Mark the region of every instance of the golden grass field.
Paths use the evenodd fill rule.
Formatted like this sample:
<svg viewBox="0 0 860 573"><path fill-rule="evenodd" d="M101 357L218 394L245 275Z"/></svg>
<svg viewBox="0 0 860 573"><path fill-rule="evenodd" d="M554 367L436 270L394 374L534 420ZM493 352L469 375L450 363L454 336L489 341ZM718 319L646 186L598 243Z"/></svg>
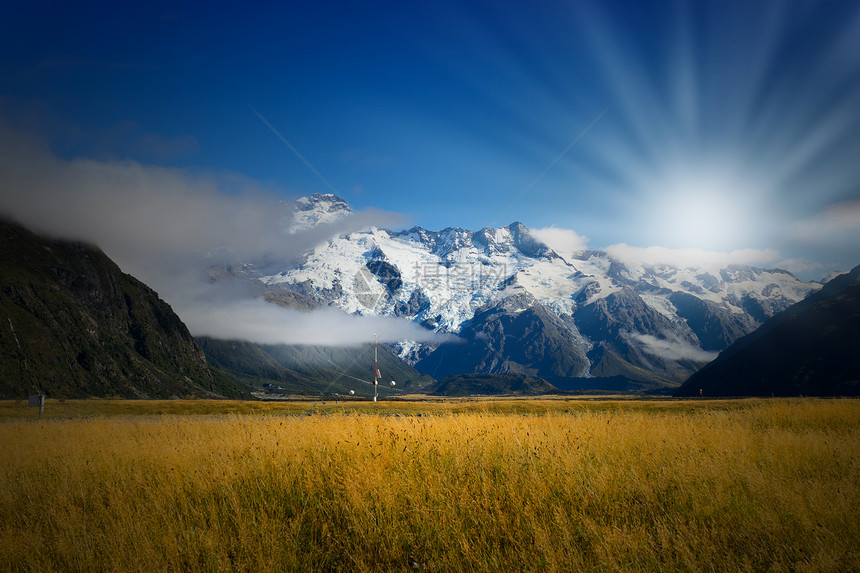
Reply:
<svg viewBox="0 0 860 573"><path fill-rule="evenodd" d="M0 402L0 570L59 571L398 571L657 571L860 571L860 400L795 399L715 401L512 400L435 402L321 403L49 401L42 419L23 403Z"/></svg>

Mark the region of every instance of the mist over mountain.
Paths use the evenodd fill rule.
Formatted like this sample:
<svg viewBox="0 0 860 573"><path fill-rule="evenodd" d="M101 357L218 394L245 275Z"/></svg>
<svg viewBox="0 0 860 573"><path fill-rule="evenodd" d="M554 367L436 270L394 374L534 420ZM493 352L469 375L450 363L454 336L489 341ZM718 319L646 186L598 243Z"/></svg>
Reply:
<svg viewBox="0 0 860 573"><path fill-rule="evenodd" d="M351 316L335 308L324 308L312 315L266 304L239 281L213 280L207 268L241 269L243 263L252 262L255 272L271 273L295 266L309 249L332 236L370 227L402 224L402 216L373 209L356 210L326 200L326 205L316 209L305 200L292 200L272 192L259 182L235 173L189 171L114 159L64 158L33 136L6 128L0 113L0 213L39 234L96 245L125 271L151 287L179 314L192 333L269 344L279 343L345 345L373 341L373 331L392 333L390 340L432 334L407 322L378 317Z"/></svg>
<svg viewBox="0 0 860 573"><path fill-rule="evenodd" d="M53 398L119 397L128 398L213 397L248 397L247 390L209 367L202 352L179 317L151 288L124 272L99 249L82 243L42 238L16 224L0 220L0 370L0 397L21 399L32 393L44 393Z"/></svg>
<svg viewBox="0 0 860 573"><path fill-rule="evenodd" d="M772 317L752 333L739 339L720 354L718 358L690 377L676 392L677 396L776 396L823 396L860 395L860 265L848 273L832 279L822 289Z"/></svg>

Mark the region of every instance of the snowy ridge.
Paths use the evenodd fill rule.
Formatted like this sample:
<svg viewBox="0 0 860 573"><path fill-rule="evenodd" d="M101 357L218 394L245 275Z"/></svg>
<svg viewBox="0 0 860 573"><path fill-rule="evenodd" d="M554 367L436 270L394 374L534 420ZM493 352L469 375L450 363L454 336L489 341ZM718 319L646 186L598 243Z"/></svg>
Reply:
<svg viewBox="0 0 860 573"><path fill-rule="evenodd" d="M431 305L410 317L419 321L438 316L433 329L455 332L484 304L504 298L513 290L522 289L538 301L559 313L572 314L577 307L587 305L629 286L651 307L668 317L677 314L667 296L673 292L683 292L720 305L735 313L745 313L742 300L753 299L771 306L784 307L803 298L818 287L812 283L803 283L784 271L758 269L750 267L730 267L716 271L691 268L628 266L612 260L603 252L588 252L569 262L555 256L531 257L514 248L508 228L492 230L494 242L474 245L472 233L458 228L432 232L419 228L399 233L374 228L345 236L335 237L314 249L301 268L262 278L263 283L288 285L309 284L320 298L351 313L366 314L392 314L397 302L407 302L414 292L423 291ZM392 293L366 270L367 263L381 256L399 271L403 285Z"/></svg>
<svg viewBox="0 0 860 573"><path fill-rule="evenodd" d="M564 259L533 236L525 226L515 223L502 228L471 231L452 227L435 232L417 226L397 233L376 228L334 237L309 252L302 267L259 278L263 283L298 290L323 304L335 306L353 314L401 316L437 331L460 333L480 310L522 293L563 322L572 340L578 340L585 353L602 342L586 333L609 307L615 309L610 321L625 320L630 323L609 327L616 337L613 348L628 343L632 346L619 351L630 360L651 365L647 355L657 353L656 339L669 344L692 344L685 356L706 348L710 353L753 328L771 316L821 287L819 283L803 283L786 271L761 269L747 266L693 267L624 263L601 251L586 251ZM352 212L343 200L334 196L315 195L300 203L296 215L301 226L331 221ZM403 357L418 355L416 342L405 341L399 346ZM646 312L652 325L649 331L634 314ZM722 338L707 341L714 330L723 329ZM639 309L635 313L622 310L632 304Z"/></svg>

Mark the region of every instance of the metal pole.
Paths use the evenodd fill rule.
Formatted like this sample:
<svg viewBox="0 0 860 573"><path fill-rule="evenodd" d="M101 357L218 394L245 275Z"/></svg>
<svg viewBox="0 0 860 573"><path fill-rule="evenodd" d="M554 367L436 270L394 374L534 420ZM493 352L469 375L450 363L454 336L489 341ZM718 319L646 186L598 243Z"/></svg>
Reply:
<svg viewBox="0 0 860 573"><path fill-rule="evenodd" d="M377 403L378 387L378 342L376 333L374 333L375 340L374 365L374 377L373 381L374 389L374 394L373 401Z"/></svg>

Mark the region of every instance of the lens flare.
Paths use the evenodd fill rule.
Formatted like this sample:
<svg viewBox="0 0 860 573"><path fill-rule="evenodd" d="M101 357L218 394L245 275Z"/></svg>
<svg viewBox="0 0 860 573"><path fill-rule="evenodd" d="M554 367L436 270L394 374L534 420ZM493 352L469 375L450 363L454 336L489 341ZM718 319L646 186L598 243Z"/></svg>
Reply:
<svg viewBox="0 0 860 573"><path fill-rule="evenodd" d="M671 18L653 18L661 42L653 44L654 37L627 33L614 10L586 2L580 12L580 28L599 62L610 110L588 142L596 161L583 164L583 173L592 167L594 185L583 186L602 198L612 199L612 207L579 228L597 241L610 234L625 236L642 245L723 250L774 247L787 254L818 245L824 217L810 218L857 199L860 176L860 118L856 104L860 89L860 7L855 3L824 3L807 9L785 2L729 3L707 1L698 3L676 3L666 12ZM818 256L840 256L846 263L856 259L860 246L850 249L821 251ZM643 18L654 14L643 10Z"/></svg>

